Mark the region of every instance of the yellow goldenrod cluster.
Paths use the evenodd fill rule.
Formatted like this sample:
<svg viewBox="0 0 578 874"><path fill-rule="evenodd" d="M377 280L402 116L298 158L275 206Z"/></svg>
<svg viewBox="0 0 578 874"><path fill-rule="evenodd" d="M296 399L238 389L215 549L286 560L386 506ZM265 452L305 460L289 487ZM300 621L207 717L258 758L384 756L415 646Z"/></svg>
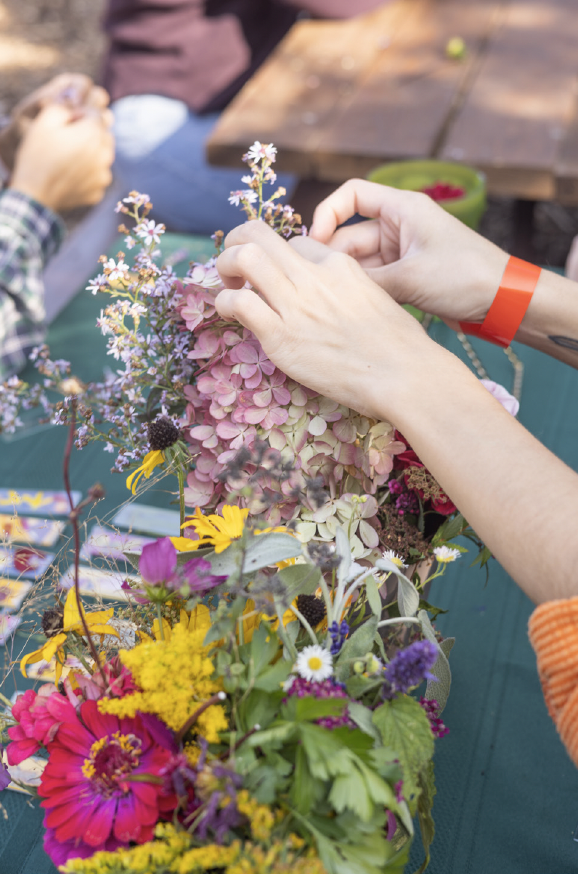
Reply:
<svg viewBox="0 0 578 874"><path fill-rule="evenodd" d="M206 629L192 628L180 622L172 630L171 639L144 642L129 650L121 650L120 655L122 662L131 672L135 681L142 691L114 699L103 698L99 702L100 712L113 714L121 717L133 717L137 711L156 714L171 728L178 731L201 705L222 689L219 679L211 679L215 668L209 655L210 647L203 646ZM195 731L210 743L219 742L219 732L228 728L223 706L213 705L201 713L195 725Z"/></svg>
<svg viewBox="0 0 578 874"><path fill-rule="evenodd" d="M247 790L243 789L238 792L236 805L240 813L247 817L253 838L258 841L265 842L269 839L272 830L275 824L275 817L271 808L266 805L260 804L249 794Z"/></svg>
<svg viewBox="0 0 578 874"><path fill-rule="evenodd" d="M301 851L304 841L292 833L287 839L274 841L266 848L250 843L235 841L229 846L210 844L200 847L192 847L193 836L184 830L179 830L169 823L161 823L155 827L155 840L141 845L112 852L98 852L88 859L72 859L58 869L63 874L202 874L207 871L224 874L327 874L315 851L311 847L304 855Z"/></svg>
<svg viewBox="0 0 578 874"><path fill-rule="evenodd" d="M72 859L58 869L63 874L122 874L151 874L151 872L177 870L172 867L191 846L191 836L185 831L177 830L170 824L158 824L155 829L156 840L130 848L112 852L97 852L92 857L84 859L78 858Z"/></svg>

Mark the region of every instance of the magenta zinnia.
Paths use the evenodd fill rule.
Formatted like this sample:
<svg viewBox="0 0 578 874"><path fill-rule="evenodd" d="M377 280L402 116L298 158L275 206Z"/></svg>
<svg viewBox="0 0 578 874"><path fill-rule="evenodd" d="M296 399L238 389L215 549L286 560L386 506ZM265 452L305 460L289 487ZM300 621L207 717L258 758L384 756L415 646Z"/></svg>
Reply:
<svg viewBox="0 0 578 874"><path fill-rule="evenodd" d="M176 748L170 732L154 717L147 715L121 719L112 715L99 713L96 701L90 700L81 705L78 715L70 704L55 739L47 747L49 759L38 790L46 812L45 821L55 840L62 843L73 842L69 857L83 855L87 845L94 851L104 849L107 842L114 839L124 845L130 842L143 843L152 839L154 826L159 818L160 810L172 810L176 805L176 799L163 793L162 781L156 782Z"/></svg>

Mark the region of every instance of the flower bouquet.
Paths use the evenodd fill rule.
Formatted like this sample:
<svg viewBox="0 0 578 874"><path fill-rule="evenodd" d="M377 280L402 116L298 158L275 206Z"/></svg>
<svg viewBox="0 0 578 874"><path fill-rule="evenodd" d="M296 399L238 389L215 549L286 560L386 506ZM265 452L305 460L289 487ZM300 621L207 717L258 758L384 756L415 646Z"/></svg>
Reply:
<svg viewBox="0 0 578 874"><path fill-rule="evenodd" d="M213 302L221 286L214 260L193 264L180 281L169 264L159 265L158 243L165 228L148 219L148 197L133 192L117 209L134 220L133 231L122 225L127 249L138 248L131 267L123 255L102 260L102 272L87 288L110 298L98 322L119 369L86 386L72 375L67 361L52 361L46 346L32 353L44 384L30 387L14 378L0 391L4 428L17 428L20 408L41 405L51 422L68 426L78 448L101 439L134 495L157 476L176 475L181 530L126 556L138 571L138 580L125 583L125 605L91 612L81 602L78 581L78 507L70 506L76 541L75 584L42 618L46 644L22 659L23 673L36 661L55 659L57 683L20 696L3 717L10 766L40 754L43 769L38 791L45 814L45 849L63 872L228 872L315 872L368 874L405 870L417 815L427 863L434 832L431 810L435 791L432 760L435 740L448 732L440 718L450 689L449 653L453 640L442 640L431 623L439 611L425 599L425 589L465 548L453 542L459 534L478 541L438 483L391 424L369 419L293 381L275 367L250 331L219 318ZM265 220L284 236L302 231L300 217L279 202L282 189L266 199L263 188L274 181L275 148L255 143L247 154L246 188L231 195L251 220Z"/></svg>

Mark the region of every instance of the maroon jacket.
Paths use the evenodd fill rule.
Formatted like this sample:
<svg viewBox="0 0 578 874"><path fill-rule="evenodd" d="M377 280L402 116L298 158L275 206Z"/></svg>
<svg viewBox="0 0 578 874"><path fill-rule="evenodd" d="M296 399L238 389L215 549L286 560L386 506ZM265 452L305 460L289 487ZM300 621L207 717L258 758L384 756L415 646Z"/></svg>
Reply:
<svg viewBox="0 0 578 874"><path fill-rule="evenodd" d="M110 0L104 26L111 42L105 66L103 83L115 100L128 95L153 93L184 101L191 109L199 113L220 110L230 101L288 31L302 10L316 17L347 18L377 8L384 0Z"/></svg>

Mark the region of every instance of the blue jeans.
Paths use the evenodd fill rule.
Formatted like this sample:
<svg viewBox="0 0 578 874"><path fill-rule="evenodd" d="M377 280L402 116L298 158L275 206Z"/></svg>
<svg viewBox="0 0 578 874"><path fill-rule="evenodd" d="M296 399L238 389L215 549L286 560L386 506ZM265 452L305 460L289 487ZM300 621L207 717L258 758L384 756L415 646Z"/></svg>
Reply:
<svg viewBox="0 0 578 874"><path fill-rule="evenodd" d="M245 220L245 213L227 203L231 191L247 187L240 178L248 173L239 153L239 170L212 167L205 159L205 144L219 118L219 113L199 116L190 111L184 102L156 95L135 95L120 99L112 105L116 143L115 175L126 191L134 190L148 194L153 204L152 216L173 231L209 235L218 230L228 231ZM279 174L276 186L269 186L271 195L280 184L288 190L287 203L297 180L288 174Z"/></svg>

